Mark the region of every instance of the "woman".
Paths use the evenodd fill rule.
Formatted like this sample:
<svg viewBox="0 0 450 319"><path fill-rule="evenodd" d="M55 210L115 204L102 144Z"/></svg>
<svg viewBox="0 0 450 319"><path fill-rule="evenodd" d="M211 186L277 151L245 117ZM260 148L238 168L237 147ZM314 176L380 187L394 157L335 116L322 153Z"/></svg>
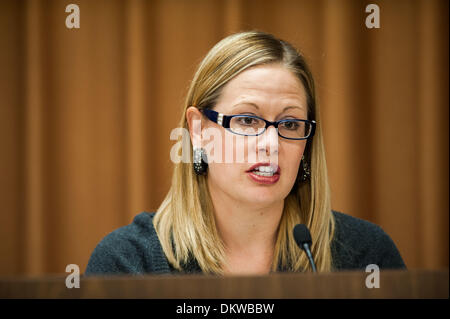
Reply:
<svg viewBox="0 0 450 319"><path fill-rule="evenodd" d="M296 244L293 234L294 225L301 223L309 228L312 239L311 251L318 271L323 272L344 269L363 269L371 263L383 268L405 268L403 261L391 238L374 224L331 210L329 189L319 109L315 102L313 78L303 58L291 45L268 34L260 32L243 32L229 36L215 45L200 64L189 89L180 126L189 130L193 150L192 161L175 164L171 188L156 213L142 213L136 216L132 224L118 229L104 238L95 249L88 264L85 274L198 272L216 274L265 274L278 271L311 271L311 265L305 253Z"/></svg>

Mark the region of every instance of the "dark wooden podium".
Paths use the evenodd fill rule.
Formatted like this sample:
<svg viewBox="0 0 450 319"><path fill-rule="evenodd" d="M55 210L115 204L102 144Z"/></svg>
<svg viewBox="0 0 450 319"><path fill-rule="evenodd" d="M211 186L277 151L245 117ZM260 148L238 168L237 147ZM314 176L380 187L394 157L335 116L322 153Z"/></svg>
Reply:
<svg viewBox="0 0 450 319"><path fill-rule="evenodd" d="M168 298L191 298L196 299L229 298L238 299L242 298L271 299L287 298L291 299L304 298L449 298L449 273L448 269L440 271L412 270L408 271L380 271L380 288L366 288L366 277L371 274L362 271L356 272L342 272L315 274L275 274L264 276L243 276L221 277L198 275L170 276L166 275L93 277L81 277L80 288L67 288L65 282L66 276L56 276L33 278L0 278L0 298Z"/></svg>

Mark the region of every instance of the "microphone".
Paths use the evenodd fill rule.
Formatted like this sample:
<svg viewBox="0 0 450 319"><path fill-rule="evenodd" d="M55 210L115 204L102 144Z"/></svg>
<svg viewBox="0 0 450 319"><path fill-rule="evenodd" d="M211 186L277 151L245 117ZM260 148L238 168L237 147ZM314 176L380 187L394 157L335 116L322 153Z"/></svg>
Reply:
<svg viewBox="0 0 450 319"><path fill-rule="evenodd" d="M305 251L310 262L313 272L316 272L316 267L309 247L311 246L312 242L310 232L306 225L302 224L298 224L293 228L294 238L297 244L301 249Z"/></svg>

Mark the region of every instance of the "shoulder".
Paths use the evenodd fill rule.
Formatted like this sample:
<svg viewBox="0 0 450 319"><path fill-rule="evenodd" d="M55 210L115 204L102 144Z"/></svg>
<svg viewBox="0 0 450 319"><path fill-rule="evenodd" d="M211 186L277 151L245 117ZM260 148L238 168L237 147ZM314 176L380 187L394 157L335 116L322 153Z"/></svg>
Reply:
<svg viewBox="0 0 450 319"><path fill-rule="evenodd" d="M332 212L335 220L335 232L332 243L333 264L336 269L363 269L370 264L375 264L382 268L405 268L404 263L396 246L390 237L384 231L381 227L371 222L335 211Z"/></svg>
<svg viewBox="0 0 450 319"><path fill-rule="evenodd" d="M131 224L119 228L110 233L101 240L94 250L89 260L86 270L85 275L98 274L141 274L149 272L156 272L165 266L165 259L160 245L159 240L153 225L153 218L155 213L143 212L136 216Z"/></svg>
<svg viewBox="0 0 450 319"><path fill-rule="evenodd" d="M367 238L367 236L373 237L377 237L384 236L385 234L381 227L371 222L352 216L336 211L332 211L336 224L336 234L340 237L344 236L348 239Z"/></svg>

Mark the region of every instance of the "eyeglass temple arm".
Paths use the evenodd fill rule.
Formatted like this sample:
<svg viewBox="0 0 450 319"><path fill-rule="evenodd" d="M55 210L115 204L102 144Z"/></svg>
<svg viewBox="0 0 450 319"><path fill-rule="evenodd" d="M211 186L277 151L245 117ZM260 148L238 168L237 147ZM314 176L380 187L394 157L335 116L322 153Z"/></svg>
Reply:
<svg viewBox="0 0 450 319"><path fill-rule="evenodd" d="M207 116L210 120L225 128L229 128L230 117L209 109L202 109L203 114Z"/></svg>
<svg viewBox="0 0 450 319"><path fill-rule="evenodd" d="M309 137L310 138L312 138L313 137L315 133L316 123L315 121L311 121L312 125L311 123L311 131Z"/></svg>
<svg viewBox="0 0 450 319"><path fill-rule="evenodd" d="M218 113L214 111L207 109L202 109L201 111L207 118L216 123L217 123L217 121Z"/></svg>

